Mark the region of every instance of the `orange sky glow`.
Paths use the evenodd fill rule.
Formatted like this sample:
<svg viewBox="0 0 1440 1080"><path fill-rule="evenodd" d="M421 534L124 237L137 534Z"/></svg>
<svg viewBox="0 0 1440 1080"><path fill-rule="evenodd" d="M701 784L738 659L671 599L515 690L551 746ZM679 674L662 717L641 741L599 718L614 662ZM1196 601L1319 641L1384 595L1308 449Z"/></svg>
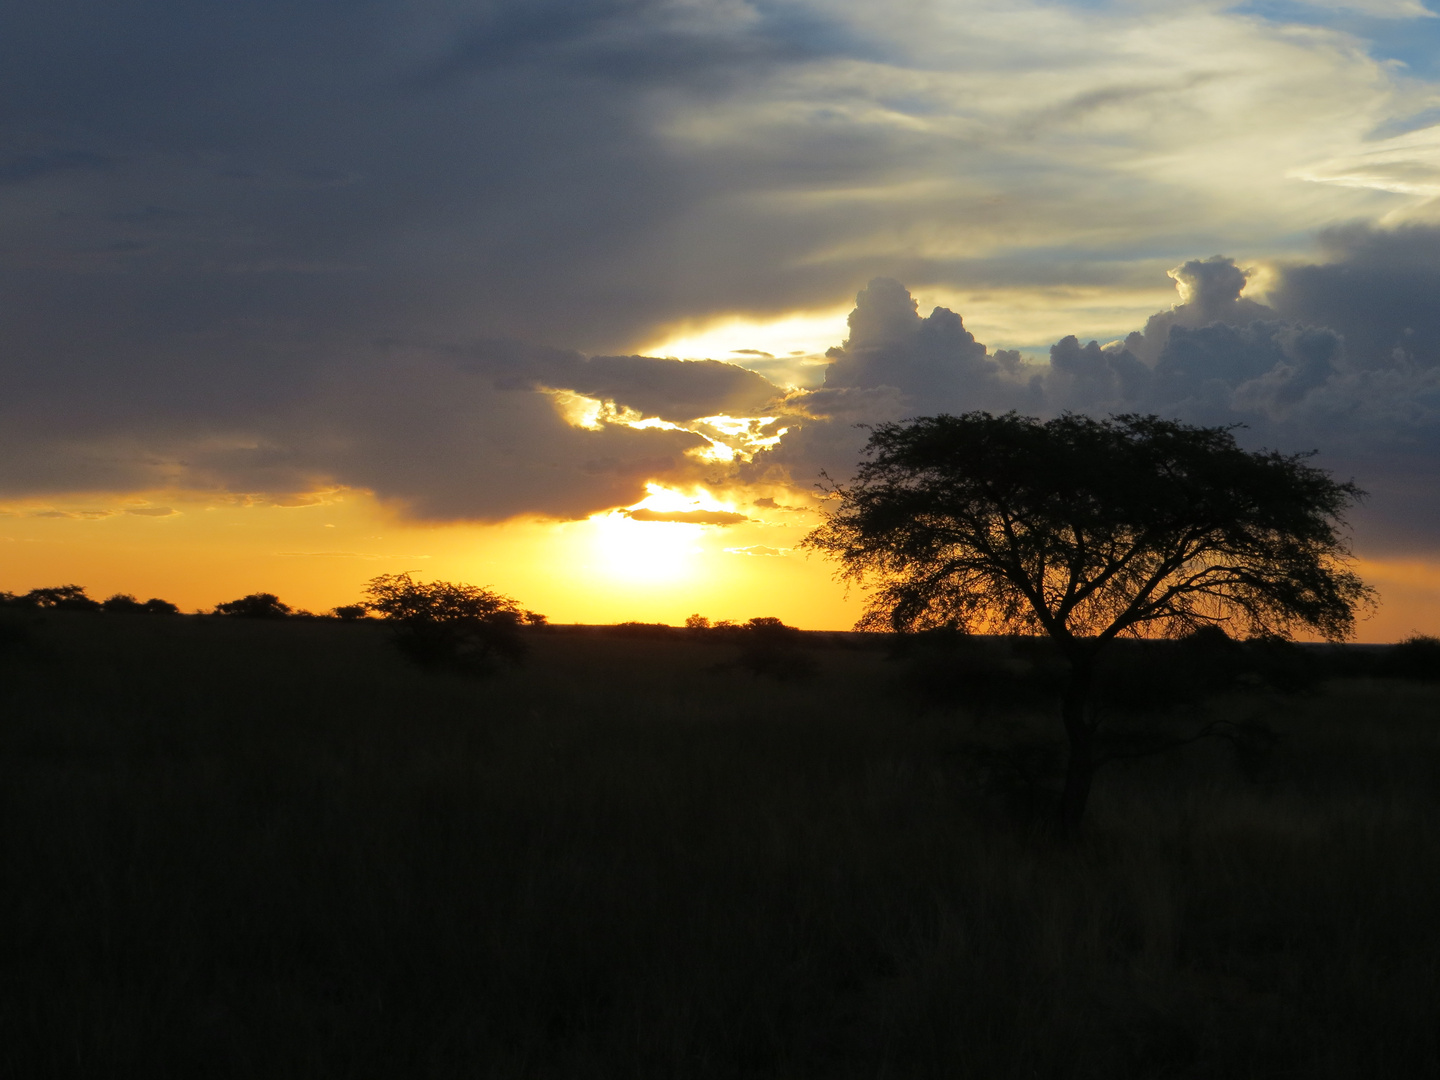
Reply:
<svg viewBox="0 0 1440 1080"><path fill-rule="evenodd" d="M403 522L366 492L335 491L298 506L191 501L175 496L8 505L0 519L0 590L22 592L36 586L77 583L99 599L117 592L168 599L189 612L253 592L271 591L293 606L319 612L359 599L365 582L378 574L410 571L423 580L455 580L494 588L561 623L660 622L677 625L694 612L717 620L772 616L806 629L849 629L862 612L863 594L833 580L834 564L795 547L818 519L813 511L778 512L739 505L750 521L730 526L634 520L617 511L580 521L517 520L498 525L422 525ZM1417 633L1440 633L1440 565L1431 562L1359 560L1358 571L1381 595L1378 610L1358 626L1358 642L1390 642ZM636 505L673 509L696 504L692 497L662 490ZM732 505L702 497L707 507Z"/></svg>

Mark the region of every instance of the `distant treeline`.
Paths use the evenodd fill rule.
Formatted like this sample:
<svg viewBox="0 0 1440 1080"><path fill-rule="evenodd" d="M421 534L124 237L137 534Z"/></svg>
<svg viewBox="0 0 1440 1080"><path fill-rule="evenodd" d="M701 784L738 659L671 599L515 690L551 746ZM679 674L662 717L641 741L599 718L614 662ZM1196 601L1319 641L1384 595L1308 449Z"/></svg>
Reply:
<svg viewBox="0 0 1440 1080"><path fill-rule="evenodd" d="M51 587L35 588L24 594L0 592L0 606L45 610L96 611L174 615L180 612L179 606L157 597L142 601L130 594L115 594L102 601L89 597L83 587L74 584Z"/></svg>
<svg viewBox="0 0 1440 1080"><path fill-rule="evenodd" d="M52 610L171 615L180 614L180 608L172 602L156 597L142 601L132 594L118 593L103 600L91 598L83 586L68 584L32 589L25 593L0 592L0 606L34 610ZM213 610L214 614L259 618L361 618L367 613L363 604L336 608L322 614L291 608L272 593L255 593L235 600L217 604Z"/></svg>
<svg viewBox="0 0 1440 1080"><path fill-rule="evenodd" d="M406 575L381 575L366 584L366 600L317 613L291 607L273 593L259 592L217 604L208 614L241 619L358 621L373 617L388 624L401 649L422 665L482 669L496 658L517 662L525 652L518 635L522 628L578 633L607 633L652 640L690 640L741 646L737 667L783 679L808 676L814 666L805 653L816 647L855 647L861 644L886 645L897 659L911 659L938 688L994 679L1009 662L992 655L986 644L1008 639L973 638L957 631L931 631L907 634L802 631L775 617L756 617L740 622L691 614L681 626L630 620L612 625L553 627L545 615L523 608L512 599L491 590L450 582L421 583ZM1173 657L1128 658L1119 664L1131 673L1148 667L1156 679L1129 679L1137 684L1170 678L1171 660L1186 668L1204 667L1223 682L1257 677L1282 689L1299 689L1329 677L1381 677L1440 681L1440 638L1417 634L1391 646L1300 645L1275 637L1234 640L1216 625L1174 641L1135 641L1131 647L1180 651ZM0 608L159 615L180 615L180 607L166 600L118 593L103 600L92 599L81 585L34 588L23 594L0 591ZM1022 651L1047 650L1046 640L1015 640Z"/></svg>

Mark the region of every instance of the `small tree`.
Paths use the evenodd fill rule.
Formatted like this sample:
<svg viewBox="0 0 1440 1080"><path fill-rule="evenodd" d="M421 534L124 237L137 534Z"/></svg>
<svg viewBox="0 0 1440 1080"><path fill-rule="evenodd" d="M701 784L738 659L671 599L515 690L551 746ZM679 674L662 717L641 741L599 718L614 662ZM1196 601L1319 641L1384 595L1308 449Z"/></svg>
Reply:
<svg viewBox="0 0 1440 1080"><path fill-rule="evenodd" d="M101 603L87 596L84 587L71 584L53 587L36 588L17 598L18 604L44 609L86 611L100 611Z"/></svg>
<svg viewBox="0 0 1440 1080"><path fill-rule="evenodd" d="M874 429L854 482L833 488L839 507L803 543L841 561L840 577L875 585L859 628L904 631L939 627L1049 635L1069 665L1060 708L1069 752L1058 814L1063 828L1078 828L1096 769L1096 719L1089 707L1098 655L1117 636L1177 636L1207 625L1231 624L1248 633L1285 636L1307 629L1334 641L1351 635L1357 606L1369 601L1372 593L1348 568L1349 552L1340 534L1344 511L1364 493L1307 464L1305 455L1245 452L1228 429L1195 427L1150 416L1123 415L1105 421L1069 414L1050 421L979 412L884 424Z"/></svg>
<svg viewBox="0 0 1440 1080"><path fill-rule="evenodd" d="M545 617L523 610L513 599L490 590L460 583L441 582L419 583L409 573L379 575L366 584L367 607L391 622L396 645L416 662L426 666L446 666L475 673L487 671L494 656L515 663L522 658L526 648L520 632L520 624L542 625Z"/></svg>
<svg viewBox="0 0 1440 1080"><path fill-rule="evenodd" d="M217 604L214 610L216 614L238 617L272 619L286 618L292 614L292 608L281 601L275 594L265 593L256 593L228 602Z"/></svg>
<svg viewBox="0 0 1440 1080"><path fill-rule="evenodd" d="M764 675L784 681L807 678L815 674L817 666L814 658L801 649L802 635L798 629L786 625L777 617L754 617L738 628L736 635L741 647L737 665L755 675Z"/></svg>

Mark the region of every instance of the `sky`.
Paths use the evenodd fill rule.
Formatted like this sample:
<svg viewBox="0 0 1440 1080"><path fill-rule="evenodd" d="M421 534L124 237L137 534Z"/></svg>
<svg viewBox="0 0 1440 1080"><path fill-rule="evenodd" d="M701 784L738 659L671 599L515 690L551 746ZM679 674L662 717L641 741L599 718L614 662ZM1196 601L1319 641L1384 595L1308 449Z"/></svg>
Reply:
<svg viewBox="0 0 1440 1080"><path fill-rule="evenodd" d="M1236 429L1246 447L1316 452L1315 463L1370 493L1349 519L1360 571L1383 598L1361 641L1440 631L1440 21L1428 0L1156 3L800 0L64 0L0 8L0 591L76 582L95 594L159 595L193 611L258 590L317 611L356 600L369 577L394 571L491 586L564 623L774 616L810 629L850 626L863 602L796 546L824 513L815 482L853 473L869 423L947 411L1147 412Z"/></svg>

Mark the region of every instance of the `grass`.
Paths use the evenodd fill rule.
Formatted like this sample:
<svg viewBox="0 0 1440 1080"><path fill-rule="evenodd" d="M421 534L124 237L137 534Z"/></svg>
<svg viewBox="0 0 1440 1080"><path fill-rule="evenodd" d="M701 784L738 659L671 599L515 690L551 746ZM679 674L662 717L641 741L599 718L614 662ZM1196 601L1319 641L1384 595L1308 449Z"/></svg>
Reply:
<svg viewBox="0 0 1440 1080"><path fill-rule="evenodd" d="M1440 688L1374 679L1341 680L1297 696L1255 688L1213 700L1205 714L1264 719L1280 737L1258 765L1210 742L1102 772L1082 842L1059 846L1028 822L1026 788L975 748L1055 723L1025 700L979 710L930 707L901 685L907 668L875 648L816 647L813 679L758 679L731 662L735 648L678 636L537 632L527 666L480 681L407 666L374 625L49 613L0 662L0 830L3 847L0 1069L6 1076L205 1077L1423 1077L1440 1075Z"/></svg>

